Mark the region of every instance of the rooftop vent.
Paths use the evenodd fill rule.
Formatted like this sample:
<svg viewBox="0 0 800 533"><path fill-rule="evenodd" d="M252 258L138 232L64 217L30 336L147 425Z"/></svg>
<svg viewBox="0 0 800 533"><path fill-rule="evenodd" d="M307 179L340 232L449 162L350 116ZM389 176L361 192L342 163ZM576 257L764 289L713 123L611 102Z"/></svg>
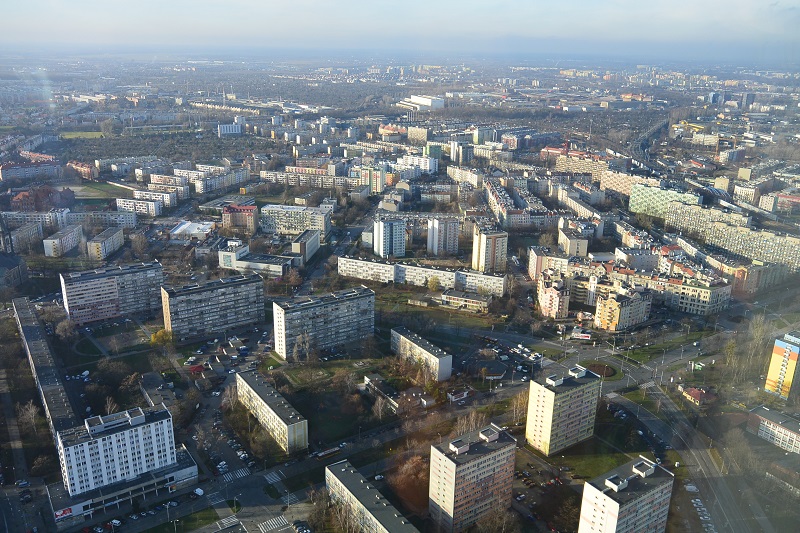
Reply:
<svg viewBox="0 0 800 533"><path fill-rule="evenodd" d="M580 378L585 376L586 374L586 370L585 368L578 365L575 366L569 369L569 375L575 378Z"/></svg>
<svg viewBox="0 0 800 533"><path fill-rule="evenodd" d="M545 381L547 385L552 386L558 386L562 384L563 384L563 377L559 378L558 376L554 374L555 375L548 376Z"/></svg>
<svg viewBox="0 0 800 533"><path fill-rule="evenodd" d="M622 479L619 475L615 475L610 477L605 480L605 486L610 488L616 492L618 492L626 488L628 484L628 479Z"/></svg>
<svg viewBox="0 0 800 533"><path fill-rule="evenodd" d="M632 467L632 471L636 474L643 478L644 478L654 473L655 469L655 465L647 461L640 461L635 463Z"/></svg>
<svg viewBox="0 0 800 533"><path fill-rule="evenodd" d="M455 452L457 456L462 453L466 453L469 449L469 443L462 440L463 439L460 439L450 442L449 447L450 451Z"/></svg>

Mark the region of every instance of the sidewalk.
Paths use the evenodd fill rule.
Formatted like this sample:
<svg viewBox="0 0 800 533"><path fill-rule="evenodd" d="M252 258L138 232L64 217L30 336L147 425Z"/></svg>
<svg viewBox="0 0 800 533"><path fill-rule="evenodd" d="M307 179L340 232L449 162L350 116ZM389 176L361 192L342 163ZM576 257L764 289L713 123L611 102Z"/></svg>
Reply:
<svg viewBox="0 0 800 533"><path fill-rule="evenodd" d="M27 467L13 403L10 391L10 386L6 372L6 370L0 370L0 394L2 398L5 419L9 436L9 445L12 451L14 460L14 472L17 478L13 480L6 480L7 483L12 483L19 479L24 479L27 475Z"/></svg>

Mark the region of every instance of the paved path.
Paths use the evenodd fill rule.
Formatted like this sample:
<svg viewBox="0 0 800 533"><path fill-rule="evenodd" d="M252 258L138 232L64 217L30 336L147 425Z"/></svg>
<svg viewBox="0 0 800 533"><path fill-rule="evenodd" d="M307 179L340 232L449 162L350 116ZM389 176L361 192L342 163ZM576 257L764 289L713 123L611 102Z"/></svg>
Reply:
<svg viewBox="0 0 800 533"><path fill-rule="evenodd" d="M27 475L27 467L18 425L10 391L10 386L6 370L0 370L0 395L2 395L3 410L9 436L9 444L13 454L14 464L14 471L18 479L24 479ZM8 479L7 482L12 483L17 480Z"/></svg>

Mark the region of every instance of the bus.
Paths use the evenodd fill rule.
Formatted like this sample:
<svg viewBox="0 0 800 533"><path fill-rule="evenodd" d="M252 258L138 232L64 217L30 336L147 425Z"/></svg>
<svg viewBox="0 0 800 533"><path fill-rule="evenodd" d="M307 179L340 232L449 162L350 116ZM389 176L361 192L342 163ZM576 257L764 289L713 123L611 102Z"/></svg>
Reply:
<svg viewBox="0 0 800 533"><path fill-rule="evenodd" d="M325 450L321 452L317 455L317 460L322 460L326 458L331 457L339 453L340 452L340 448L336 447L337 448L333 448Z"/></svg>

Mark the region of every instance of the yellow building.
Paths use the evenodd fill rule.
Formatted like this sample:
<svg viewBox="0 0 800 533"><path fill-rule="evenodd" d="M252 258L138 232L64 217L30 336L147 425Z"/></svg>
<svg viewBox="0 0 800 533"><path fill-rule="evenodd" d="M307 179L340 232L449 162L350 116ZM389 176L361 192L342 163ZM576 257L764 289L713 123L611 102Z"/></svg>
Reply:
<svg viewBox="0 0 800 533"><path fill-rule="evenodd" d="M798 390L792 391L792 385L798 369L798 355L800 351L800 331L793 331L784 335L783 339L776 339L774 344L764 390L788 400L791 395L796 394Z"/></svg>

